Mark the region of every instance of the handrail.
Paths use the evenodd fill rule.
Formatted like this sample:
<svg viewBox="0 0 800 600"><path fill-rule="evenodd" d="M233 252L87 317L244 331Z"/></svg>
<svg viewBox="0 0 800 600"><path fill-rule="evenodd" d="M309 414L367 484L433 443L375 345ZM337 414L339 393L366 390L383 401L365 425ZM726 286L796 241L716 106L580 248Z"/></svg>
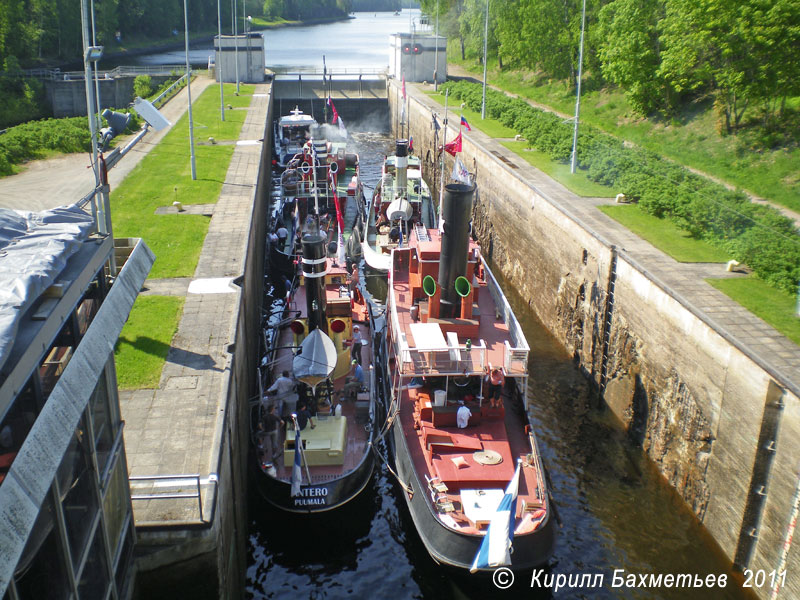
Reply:
<svg viewBox="0 0 800 600"><path fill-rule="evenodd" d="M131 494L131 500L153 500L176 499L190 499L197 498L200 517L200 521L204 523L201 489L201 478L200 474L188 474L184 475L163 475L141 476L129 476L129 482L140 481L150 481L154 482L158 481L177 480L194 480L196 489L196 492L191 493L187 492L160 494ZM215 479L209 478L210 481L216 481ZM176 487L184 487L176 485Z"/></svg>
<svg viewBox="0 0 800 600"><path fill-rule="evenodd" d="M185 74L177 80L165 90L154 99L153 98L152 105L156 106L163 101L167 101L165 99L172 91L176 86L182 85L182 82L186 79L187 75Z"/></svg>

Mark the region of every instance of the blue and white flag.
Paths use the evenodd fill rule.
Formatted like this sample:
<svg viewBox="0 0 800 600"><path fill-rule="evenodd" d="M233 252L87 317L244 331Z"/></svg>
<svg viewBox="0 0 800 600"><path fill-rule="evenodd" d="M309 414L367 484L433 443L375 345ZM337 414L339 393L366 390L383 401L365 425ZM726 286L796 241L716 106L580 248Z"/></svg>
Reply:
<svg viewBox="0 0 800 600"><path fill-rule="evenodd" d="M460 159L457 157L455 158L452 174L452 178L463 183L468 185L471 184L471 179L470 174L468 170Z"/></svg>
<svg viewBox="0 0 800 600"><path fill-rule="evenodd" d="M301 491L302 478L301 459L301 454L302 440L300 434L300 430L295 421L296 435L294 454L294 462L291 480L291 489L290 496L293 497L300 495Z"/></svg>
<svg viewBox="0 0 800 600"><path fill-rule="evenodd" d="M518 460L516 469L513 477L506 489L505 494L492 517L487 531L469 572L473 573L481 569L511 565L512 542L514 533L514 526L521 461Z"/></svg>

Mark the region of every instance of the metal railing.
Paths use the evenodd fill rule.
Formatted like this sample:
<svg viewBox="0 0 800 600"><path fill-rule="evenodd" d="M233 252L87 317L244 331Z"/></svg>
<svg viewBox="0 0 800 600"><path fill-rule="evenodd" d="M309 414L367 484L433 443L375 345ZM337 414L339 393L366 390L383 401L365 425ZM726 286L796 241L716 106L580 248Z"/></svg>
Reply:
<svg viewBox="0 0 800 600"><path fill-rule="evenodd" d="M142 75L167 75L186 70L184 65L157 65L155 66L119 66L109 70L97 71L97 79L111 78L119 76ZM85 76L85 71L65 71L57 69L29 69L14 73L0 73L1 77L22 78L32 78L46 80L83 80Z"/></svg>
<svg viewBox="0 0 800 600"><path fill-rule="evenodd" d="M154 488L158 486L158 482L179 481L194 481L194 486L196 490L192 492L184 491L161 493L137 494L131 494L131 500L157 500L180 499L197 499L200 518L204 523L201 490L201 478L199 474L190 474L186 475L165 475L143 476L129 476L129 483L147 481L152 482ZM185 486L175 482L175 485L167 486L181 490L185 489L190 486Z"/></svg>
<svg viewBox="0 0 800 600"><path fill-rule="evenodd" d="M294 67L282 69L278 68L273 69L276 79L282 80L287 79L297 79L298 76L316 78L325 75L329 77L345 77L352 78L355 76L363 76L379 78L387 76L387 69L383 68L331 68L323 69L311 67L306 69Z"/></svg>
<svg viewBox="0 0 800 600"><path fill-rule="evenodd" d="M158 106L162 103L167 101L171 96L173 91L178 87L183 85L188 75L185 74L177 80L165 90L154 99L152 101L153 106Z"/></svg>

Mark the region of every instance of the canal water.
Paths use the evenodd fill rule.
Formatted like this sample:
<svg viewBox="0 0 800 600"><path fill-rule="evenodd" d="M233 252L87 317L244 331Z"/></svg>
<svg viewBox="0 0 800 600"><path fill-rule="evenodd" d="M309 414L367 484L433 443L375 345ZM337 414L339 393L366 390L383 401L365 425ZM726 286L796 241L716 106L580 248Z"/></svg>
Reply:
<svg viewBox="0 0 800 600"><path fill-rule="evenodd" d="M749 598L734 581L727 560L637 447L629 442L619 424L608 411L596 408L585 381L565 352L527 309L527 303L504 285L531 347L529 394L532 403L530 414L549 473L562 524L554 557L547 567L547 576L603 575L604 587L551 591L531 587L531 575L520 574L510 590L500 591L489 582L441 569L429 558L415 530L400 491L389 471L380 465L366 490L351 504L326 516L302 517L278 513L253 493L249 500L248 564L246 575L246 597L256 599L418 598L423 599L533 598L731 599ZM328 66L383 66L388 60L388 33L410 30L407 10L397 18L390 13L358 14L355 21L267 32L268 60L286 67L321 66L321 56L326 53ZM619 568L629 575L728 574L727 589L611 588L613 574ZM358 131L358 123L348 124L368 191L378 182L383 155L391 151L392 141L386 132ZM164 54L150 57L150 64L167 64L177 59Z"/></svg>

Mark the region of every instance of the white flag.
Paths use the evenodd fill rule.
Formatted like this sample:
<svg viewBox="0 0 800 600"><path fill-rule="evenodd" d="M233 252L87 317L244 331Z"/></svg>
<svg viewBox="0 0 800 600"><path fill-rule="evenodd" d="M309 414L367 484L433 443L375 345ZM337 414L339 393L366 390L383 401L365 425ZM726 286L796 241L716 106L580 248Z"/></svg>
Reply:
<svg viewBox="0 0 800 600"><path fill-rule="evenodd" d="M452 173L452 178L468 185L471 183L470 173L469 172L460 159L456 156Z"/></svg>
<svg viewBox="0 0 800 600"><path fill-rule="evenodd" d="M348 134L343 121L341 117L339 115L338 120L338 125L340 134L344 137L347 138Z"/></svg>

